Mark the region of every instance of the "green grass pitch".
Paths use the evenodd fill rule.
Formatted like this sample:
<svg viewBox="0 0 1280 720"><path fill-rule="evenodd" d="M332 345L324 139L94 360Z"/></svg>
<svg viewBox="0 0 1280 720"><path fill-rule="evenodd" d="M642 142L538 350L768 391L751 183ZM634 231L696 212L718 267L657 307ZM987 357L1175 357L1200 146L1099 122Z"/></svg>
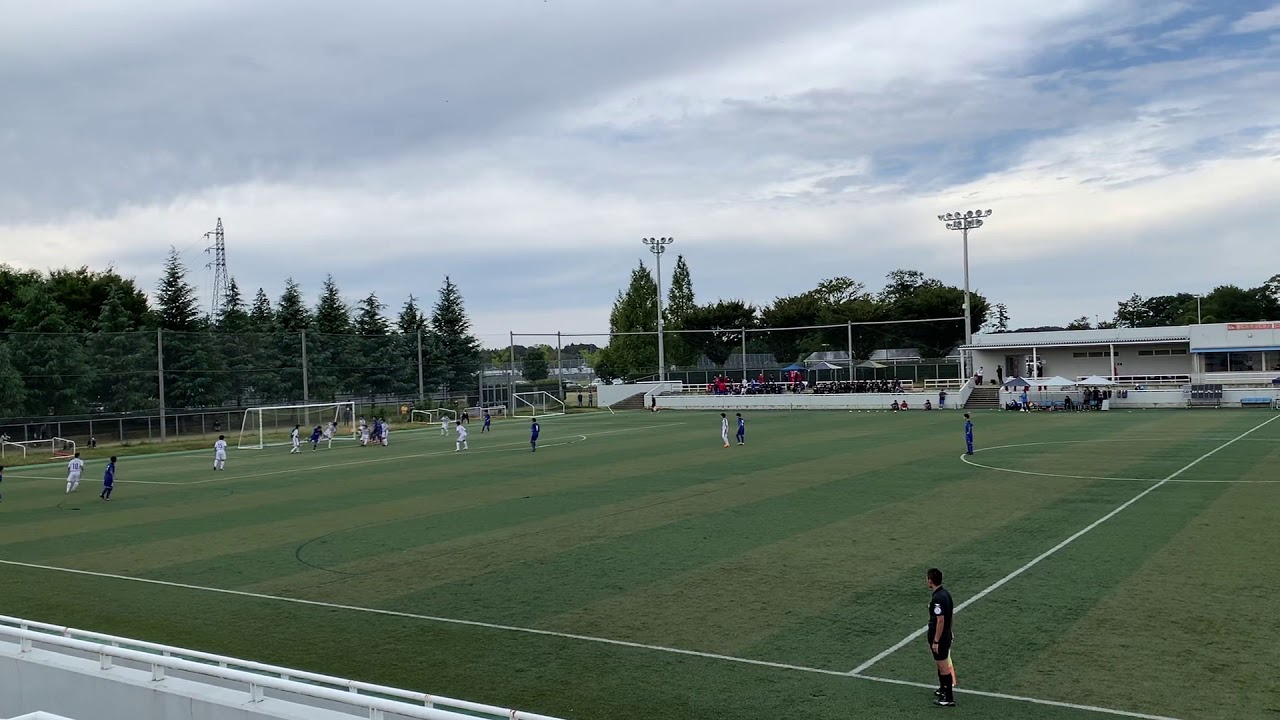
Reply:
<svg viewBox="0 0 1280 720"><path fill-rule="evenodd" d="M393 433L390 448L345 447L290 456L286 447L231 452L227 472L211 470L212 452L121 458L115 500L98 500L103 462L92 460L78 493L65 495L62 466L10 467L0 488L0 613L579 719L925 718L948 713L971 718L1100 718L1108 710L1180 718L1265 718L1280 712L1280 534L1274 522L1280 502L1280 423L1263 410L976 414L977 455L965 462L960 413L748 413L748 445L721 448L718 414L669 412L551 418L544 422L542 448L530 454L524 422L498 422L492 434L471 433L471 451L458 454L437 429ZM955 659L960 689L1008 695L960 694L954 711L931 707L933 670L923 639L914 639L853 676L847 674L905 640L925 622L924 570L940 566L958 603L978 598L956 615Z"/></svg>

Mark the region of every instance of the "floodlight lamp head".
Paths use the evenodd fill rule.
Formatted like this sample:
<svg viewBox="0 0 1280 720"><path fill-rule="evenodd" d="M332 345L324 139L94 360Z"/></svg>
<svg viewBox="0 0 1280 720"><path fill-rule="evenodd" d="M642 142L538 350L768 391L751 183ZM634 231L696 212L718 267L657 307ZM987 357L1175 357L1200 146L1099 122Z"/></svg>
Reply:
<svg viewBox="0 0 1280 720"><path fill-rule="evenodd" d="M943 215L938 215L937 217L939 221L943 221L945 220L945 216Z"/></svg>

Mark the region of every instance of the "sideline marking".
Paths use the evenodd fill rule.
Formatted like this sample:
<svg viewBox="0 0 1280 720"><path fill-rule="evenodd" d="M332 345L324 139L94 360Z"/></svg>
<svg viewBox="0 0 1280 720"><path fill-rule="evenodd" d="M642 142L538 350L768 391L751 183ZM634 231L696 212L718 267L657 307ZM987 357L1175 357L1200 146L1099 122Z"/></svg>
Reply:
<svg viewBox="0 0 1280 720"><path fill-rule="evenodd" d="M453 455L456 451L443 450L421 453L389 456L300 468L285 469L183 482L165 481L117 480L118 483L181 486L190 486L222 481L233 481L285 474L297 473L301 470L309 471L322 470L391 461L421 458L442 455ZM683 422L676 422L630 428L622 428L591 433L590 435L578 434L567 436L574 439L562 442L545 444L539 447L554 447L574 444L596 436L674 426L688 424ZM528 445L528 441L513 441L492 446L503 450L481 448L464 452L473 453L510 452ZM60 476L55 475L43 476L14 474L7 477L32 480L57 480ZM520 446L520 448L507 448L508 445Z"/></svg>
<svg viewBox="0 0 1280 720"><path fill-rule="evenodd" d="M1067 479L1095 480L1104 481L1161 482L1161 478L1139 478L1117 477L1085 476L1023 470L987 465L970 460L966 454L960 454L961 461L971 466L996 471L1023 475ZM975 452L1049 445L1060 445L1086 443L1131 443L1134 439L1104 439L1100 440L1078 440L1048 441L1003 445L979 448ZM1225 480L1215 479L1195 480L1173 479L1165 481L1186 484L1273 484L1280 483L1278 479L1244 480ZM1216 439L1230 439L1228 438L1212 438Z"/></svg>
<svg viewBox="0 0 1280 720"><path fill-rule="evenodd" d="M165 581L7 560L0 560L0 564L26 568L140 583L324 608L357 612L493 630L560 638L635 649L715 660L745 665L856 679L878 683L928 688L934 687L924 684L799 665L752 659L714 653L600 637L540 629L333 603ZM1179 720L1170 717L1138 713L1108 708L968 689L956 688L954 692L1039 705L1062 707L1103 714L1152 720Z"/></svg>
<svg viewBox="0 0 1280 720"><path fill-rule="evenodd" d="M959 605L953 611L957 613L988 595L1086 534L1165 484L1170 482L1199 463L1280 418L1280 415L1276 415L1209 451L1152 485L1100 518L994 583ZM849 672L850 675L859 675L889 656L925 634L928 629L927 625L908 635L896 644L866 661Z"/></svg>

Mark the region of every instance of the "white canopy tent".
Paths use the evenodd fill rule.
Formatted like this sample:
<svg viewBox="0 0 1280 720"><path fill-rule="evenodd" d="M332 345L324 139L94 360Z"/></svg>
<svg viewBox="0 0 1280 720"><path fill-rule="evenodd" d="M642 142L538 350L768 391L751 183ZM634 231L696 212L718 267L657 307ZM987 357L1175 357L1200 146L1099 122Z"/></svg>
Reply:
<svg viewBox="0 0 1280 720"><path fill-rule="evenodd" d="M1094 375L1072 384L1088 387L1109 387L1116 386L1117 383L1097 375Z"/></svg>
<svg viewBox="0 0 1280 720"><path fill-rule="evenodd" d="M1073 387L1080 383L1061 376L1055 376L1050 378L1042 380L1037 380L1033 383L1038 386L1055 389Z"/></svg>

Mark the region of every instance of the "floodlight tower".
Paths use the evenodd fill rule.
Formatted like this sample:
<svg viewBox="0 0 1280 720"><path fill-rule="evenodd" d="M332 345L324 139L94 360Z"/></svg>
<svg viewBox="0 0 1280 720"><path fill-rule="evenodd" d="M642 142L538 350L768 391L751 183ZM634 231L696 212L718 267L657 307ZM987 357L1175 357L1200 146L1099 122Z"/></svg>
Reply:
<svg viewBox="0 0 1280 720"><path fill-rule="evenodd" d="M962 231L963 243L964 306L965 326L965 341L966 347L972 343L971 321L971 311L969 270L968 231L982 227L985 219L992 215L991 209L949 213L937 216L939 221L944 222L946 229Z"/></svg>
<svg viewBox="0 0 1280 720"><path fill-rule="evenodd" d="M663 314L662 281L661 270L661 255L666 251L666 246L674 242L674 237L664 237L660 238L643 238L642 241L656 257L657 298L657 322L659 381L665 381L665 361L663 331L664 327Z"/></svg>
<svg viewBox="0 0 1280 720"><path fill-rule="evenodd" d="M214 272L211 309L211 319L219 318L224 309L225 298L229 283L229 278L227 268L224 232L222 222L218 217L215 230L205 233L206 240L213 238L213 244L204 251L213 255L213 260L206 266L212 268Z"/></svg>

